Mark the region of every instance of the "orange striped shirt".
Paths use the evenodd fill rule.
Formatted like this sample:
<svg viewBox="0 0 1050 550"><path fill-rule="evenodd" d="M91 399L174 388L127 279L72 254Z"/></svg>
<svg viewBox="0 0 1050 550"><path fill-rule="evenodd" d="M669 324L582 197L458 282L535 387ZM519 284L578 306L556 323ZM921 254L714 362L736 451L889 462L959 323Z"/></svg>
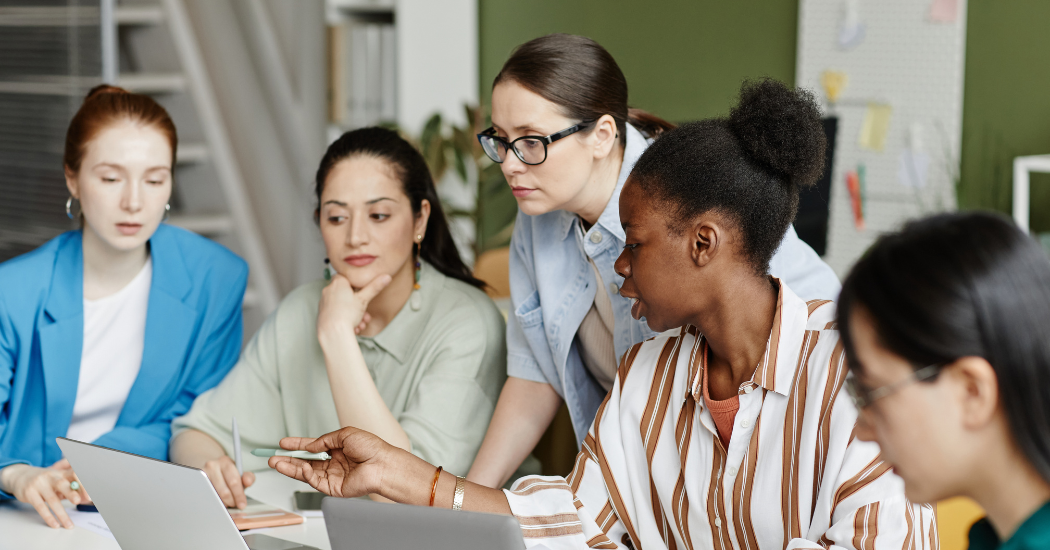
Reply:
<svg viewBox="0 0 1050 550"><path fill-rule="evenodd" d="M569 478L534 476L520 479L506 494L529 547L542 544L553 550L564 548L722 550L771 548L938 549L936 526L931 506L910 504L904 496L903 483L880 458L877 445L853 437L857 412L842 389L846 368L831 301L802 301L781 282L777 309L766 352L749 385L741 386L738 410L728 449L719 441L716 426L702 398L703 338L694 327L685 327L675 336L661 336L633 346L622 358L613 388L601 406Z"/></svg>

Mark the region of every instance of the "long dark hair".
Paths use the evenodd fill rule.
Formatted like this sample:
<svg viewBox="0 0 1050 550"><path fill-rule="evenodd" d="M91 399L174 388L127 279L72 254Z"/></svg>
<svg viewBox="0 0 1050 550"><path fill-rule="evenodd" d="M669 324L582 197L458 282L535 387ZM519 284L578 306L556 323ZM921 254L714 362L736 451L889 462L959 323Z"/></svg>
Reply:
<svg viewBox="0 0 1050 550"><path fill-rule="evenodd" d="M845 350L852 369L858 367L850 323L851 311L859 305L870 314L882 346L915 365L915 369L934 364L946 364L965 356L983 357L994 369L998 380L1000 400L1015 441L1044 480L1050 481L1050 310L1050 259L1039 245L1007 218L991 213L942 214L907 224L901 231L881 237L856 264L843 284L838 306L838 321Z"/></svg>
<svg viewBox="0 0 1050 550"><path fill-rule="evenodd" d="M419 247L419 256L445 275L479 288L486 287L484 282L474 277L459 255L438 197L432 176L422 156L414 147L392 130L376 127L367 127L347 132L329 146L319 166L315 180L315 192L319 203L329 173L335 164L356 155L370 156L384 160L393 168L401 182L404 193L408 197L414 214L419 215L423 199L429 200L431 210L426 229L426 237Z"/></svg>
<svg viewBox="0 0 1050 550"><path fill-rule="evenodd" d="M743 250L757 275L766 275L770 261L796 214L800 187L813 184L823 170L826 141L819 108L811 94L801 89L791 89L776 80L747 81L742 85L738 103L726 118L710 119L684 124L663 134L640 156L629 177L666 210L668 227L678 234L700 214L714 209L733 217L743 237Z"/></svg>
<svg viewBox="0 0 1050 550"><path fill-rule="evenodd" d="M614 59L601 45L587 37L565 34L550 34L527 42L517 47L494 79L493 86L505 81L512 81L563 108L567 117L583 121L595 120L608 113L615 121L621 144L626 144L626 124L629 123L651 138L675 126L671 123L639 109L629 108L627 81Z"/></svg>

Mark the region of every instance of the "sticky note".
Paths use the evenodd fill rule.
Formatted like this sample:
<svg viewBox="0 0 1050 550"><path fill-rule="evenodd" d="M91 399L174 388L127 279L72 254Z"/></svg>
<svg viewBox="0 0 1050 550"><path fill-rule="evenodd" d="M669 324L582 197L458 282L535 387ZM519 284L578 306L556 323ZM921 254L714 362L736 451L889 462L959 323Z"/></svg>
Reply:
<svg viewBox="0 0 1050 550"><path fill-rule="evenodd" d="M926 186L928 170L930 163L930 158L927 154L908 149L901 152L899 158L898 179L901 185L915 189L920 189Z"/></svg>
<svg viewBox="0 0 1050 550"><path fill-rule="evenodd" d="M858 143L861 148L877 151L882 151L884 148L892 111L892 106L885 104L869 103L862 124Z"/></svg>
<svg viewBox="0 0 1050 550"><path fill-rule="evenodd" d="M835 103L848 82L848 78L846 73L840 71L824 70L821 76L821 83L827 98L830 103Z"/></svg>
<svg viewBox="0 0 1050 550"><path fill-rule="evenodd" d="M958 20L959 6L959 0L934 0L931 4L928 16L930 21L941 23L953 23Z"/></svg>

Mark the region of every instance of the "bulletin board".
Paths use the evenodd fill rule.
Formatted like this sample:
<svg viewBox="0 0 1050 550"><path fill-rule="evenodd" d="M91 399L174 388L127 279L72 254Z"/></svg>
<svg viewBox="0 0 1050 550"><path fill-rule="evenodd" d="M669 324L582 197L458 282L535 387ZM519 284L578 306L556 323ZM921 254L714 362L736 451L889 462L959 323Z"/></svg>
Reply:
<svg viewBox="0 0 1050 550"><path fill-rule="evenodd" d="M841 277L880 234L899 228L908 219L954 208L961 139L966 17L966 0L800 0L796 84L811 90L822 101L826 116L838 118L829 198L830 209L825 260Z"/></svg>

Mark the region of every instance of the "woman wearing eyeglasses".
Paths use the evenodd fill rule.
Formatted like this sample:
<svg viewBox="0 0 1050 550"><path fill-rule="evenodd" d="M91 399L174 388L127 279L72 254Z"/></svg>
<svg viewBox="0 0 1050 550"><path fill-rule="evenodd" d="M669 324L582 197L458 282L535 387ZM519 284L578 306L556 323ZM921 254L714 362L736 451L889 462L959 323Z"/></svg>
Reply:
<svg viewBox="0 0 1050 550"><path fill-rule="evenodd" d="M520 206L511 243L510 272L513 309L507 324L508 376L484 442L467 479L493 487L503 486L534 447L565 400L578 442L582 441L602 400L612 386L618 360L631 345L655 335L642 319L631 318L631 301L618 294L623 280L612 267L625 242L618 209L619 194L634 164L656 136L674 125L650 114L628 107L627 83L613 57L595 41L578 36L553 33L518 46L495 79L492 96L492 128L477 136L485 151L500 166ZM787 282L803 299L835 299L840 286L836 275L790 227L770 265L771 273ZM759 218L768 214L757 210L749 215Z"/></svg>
<svg viewBox="0 0 1050 550"><path fill-rule="evenodd" d="M843 286L839 307L839 326L852 373L847 384L860 412L856 437L879 442L883 458L904 481L906 494L912 502L933 502L960 495L974 499L988 514L970 529L970 550L1050 548L1050 336L1050 261L1039 245L1009 220L987 213L943 215L909 224L902 232L882 237L856 265Z"/></svg>

